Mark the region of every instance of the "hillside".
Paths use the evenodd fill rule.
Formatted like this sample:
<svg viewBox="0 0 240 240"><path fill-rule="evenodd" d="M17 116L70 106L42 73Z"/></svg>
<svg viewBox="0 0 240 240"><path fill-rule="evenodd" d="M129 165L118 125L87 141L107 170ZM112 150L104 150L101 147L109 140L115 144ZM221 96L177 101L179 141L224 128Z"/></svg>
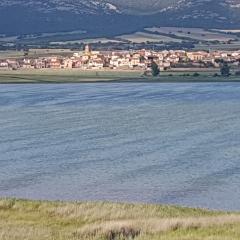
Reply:
<svg viewBox="0 0 240 240"><path fill-rule="evenodd" d="M68 203L60 202L30 201L9 199L0 199L0 232L1 240L83 240L151 240L177 240L182 239L187 240L198 239L205 240L209 239L214 240L236 240L240 238L240 215L236 213L230 213L216 212L205 210L168 206L137 204L103 203Z"/></svg>
<svg viewBox="0 0 240 240"><path fill-rule="evenodd" d="M215 28L240 28L240 6L238 0L151 0L147 1L139 0L103 0L99 1L91 0L92 1L84 0L71 1L63 0L39 0L35 1L23 0L2 0L0 4L0 33L5 34L22 34L52 32L81 30L91 35L106 36L130 32L152 26L177 26Z"/></svg>
<svg viewBox="0 0 240 240"><path fill-rule="evenodd" d="M146 1L132 0L127 1L125 0L111 0L107 2L110 2L116 6L118 10L122 12L123 13L142 15L151 15L151 14L160 12L172 9L177 9L183 6L184 1L182 0L150 0Z"/></svg>

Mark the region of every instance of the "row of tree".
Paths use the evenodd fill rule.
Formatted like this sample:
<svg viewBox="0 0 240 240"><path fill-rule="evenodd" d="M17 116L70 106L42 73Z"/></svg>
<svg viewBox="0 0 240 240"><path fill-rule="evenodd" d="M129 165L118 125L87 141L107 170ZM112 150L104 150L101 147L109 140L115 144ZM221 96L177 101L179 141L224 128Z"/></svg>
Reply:
<svg viewBox="0 0 240 240"><path fill-rule="evenodd" d="M230 68L227 62L223 61L221 61L220 64L220 71L221 75L226 77L230 76ZM156 77L160 75L160 70L157 64L155 64L157 63L153 61L151 65L151 68L152 76Z"/></svg>

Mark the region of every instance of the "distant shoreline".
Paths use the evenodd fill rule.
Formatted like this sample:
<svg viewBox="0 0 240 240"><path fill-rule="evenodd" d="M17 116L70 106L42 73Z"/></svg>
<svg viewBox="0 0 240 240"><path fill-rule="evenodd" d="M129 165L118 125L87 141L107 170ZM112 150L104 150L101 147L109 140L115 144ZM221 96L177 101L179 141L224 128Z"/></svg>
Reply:
<svg viewBox="0 0 240 240"><path fill-rule="evenodd" d="M28 70L0 70L0 84L30 84L43 83L47 84L52 83L56 84L57 83L111 83L130 82L139 83L137 82L146 83L203 83L207 83L236 82L240 82L240 76L233 75L228 77L214 76L217 72L212 69L182 69L178 71L176 70L164 72L163 71L159 77L144 76L143 71L133 70L85 70L69 70L63 69L55 70L51 69L45 70ZM194 76L194 73L198 73L198 76Z"/></svg>

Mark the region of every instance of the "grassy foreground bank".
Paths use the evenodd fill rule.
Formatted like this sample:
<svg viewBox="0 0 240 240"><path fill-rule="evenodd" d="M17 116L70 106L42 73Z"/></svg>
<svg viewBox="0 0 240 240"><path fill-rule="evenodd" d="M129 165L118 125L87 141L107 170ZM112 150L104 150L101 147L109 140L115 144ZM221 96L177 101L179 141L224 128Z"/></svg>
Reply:
<svg viewBox="0 0 240 240"><path fill-rule="evenodd" d="M33 201L10 199L0 199L0 239L5 240L105 240L194 240L234 240L240 239L240 213L229 213L170 206L135 204L127 204L100 202L96 203L71 203L59 202Z"/></svg>
<svg viewBox="0 0 240 240"><path fill-rule="evenodd" d="M30 69L25 70L20 70L14 71L10 70L4 71L0 71L0 83L70 83L93 82L104 82L120 80L127 79L134 79L141 78L143 73L140 71L117 71L113 70L105 71L99 71L89 70L85 71L76 69L56 69L58 70L50 69L44 69L40 70Z"/></svg>
<svg viewBox="0 0 240 240"><path fill-rule="evenodd" d="M233 75L228 77L214 76L214 74L218 72L203 70L199 71L197 76L194 76L195 72L191 70L181 71L174 71L162 72L159 77L151 77L143 76L143 71L137 71L129 70L131 71L122 70L124 71L110 70L97 70L99 71L90 70L84 71L76 69L57 69L59 70L47 69L38 70L32 69L28 69L24 70L19 70L15 71L9 70L4 70L0 71L0 84L17 83L15 84L22 83L71 83L106 82L125 82L123 81L132 82L167 82L171 83L184 82L240 82L240 77Z"/></svg>

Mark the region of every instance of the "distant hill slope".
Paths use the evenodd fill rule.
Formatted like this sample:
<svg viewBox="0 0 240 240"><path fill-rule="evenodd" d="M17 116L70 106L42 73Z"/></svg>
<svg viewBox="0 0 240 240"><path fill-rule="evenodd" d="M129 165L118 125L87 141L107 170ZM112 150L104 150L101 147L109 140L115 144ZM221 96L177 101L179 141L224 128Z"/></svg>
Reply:
<svg viewBox="0 0 240 240"><path fill-rule="evenodd" d="M2 0L0 3L0 33L19 34L30 33L51 32L75 30L84 30L91 34L102 35L111 35L132 31L149 26L185 26L213 28L240 28L240 5L239 0L150 0L146 1L140 0L43 0Z"/></svg>
<svg viewBox="0 0 240 240"><path fill-rule="evenodd" d="M150 0L146 1L136 0L104 0L110 2L116 6L121 12L131 14L144 15L156 13L172 9L176 9L178 8L184 4L185 0Z"/></svg>

